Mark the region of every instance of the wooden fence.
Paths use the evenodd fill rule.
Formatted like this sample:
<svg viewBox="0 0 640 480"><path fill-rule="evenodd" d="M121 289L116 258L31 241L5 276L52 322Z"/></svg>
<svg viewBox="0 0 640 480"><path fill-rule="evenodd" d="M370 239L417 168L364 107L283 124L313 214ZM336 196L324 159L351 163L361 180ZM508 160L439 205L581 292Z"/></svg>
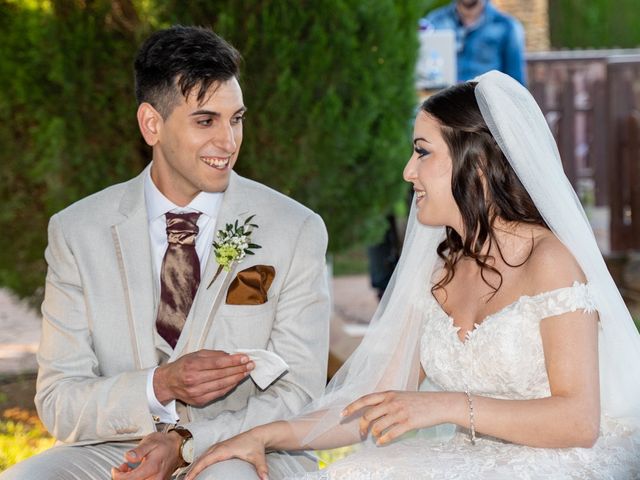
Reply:
<svg viewBox="0 0 640 480"><path fill-rule="evenodd" d="M567 175L585 206L603 253L613 255L632 250L640 251L640 50L606 50L602 51L579 51L530 53L527 58L530 90L540 105L555 136Z"/></svg>

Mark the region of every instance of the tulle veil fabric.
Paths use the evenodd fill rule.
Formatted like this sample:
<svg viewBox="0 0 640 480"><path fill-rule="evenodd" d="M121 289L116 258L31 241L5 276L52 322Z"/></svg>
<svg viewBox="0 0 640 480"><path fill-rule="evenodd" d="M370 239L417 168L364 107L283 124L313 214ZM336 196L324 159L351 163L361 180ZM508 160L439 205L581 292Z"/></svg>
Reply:
<svg viewBox="0 0 640 480"><path fill-rule="evenodd" d="M582 206L563 171L557 146L543 115L530 93L516 81L504 74L492 71L477 78L475 93L483 116L490 130L551 230L573 254L581 266L594 293L600 321L599 340L599 354L602 414L636 428L640 428L640 338L627 308L607 269ZM347 404L368 393L387 390L416 390L419 386L419 345L423 313L414 307L418 299L430 294L434 270L439 261L435 250L444 237L444 227L427 227L417 222L415 212L412 206L403 250L399 263L361 344L328 384L325 394L307 406L291 423L294 433L305 446L315 449L360 442L356 418L343 419L339 414Z"/></svg>

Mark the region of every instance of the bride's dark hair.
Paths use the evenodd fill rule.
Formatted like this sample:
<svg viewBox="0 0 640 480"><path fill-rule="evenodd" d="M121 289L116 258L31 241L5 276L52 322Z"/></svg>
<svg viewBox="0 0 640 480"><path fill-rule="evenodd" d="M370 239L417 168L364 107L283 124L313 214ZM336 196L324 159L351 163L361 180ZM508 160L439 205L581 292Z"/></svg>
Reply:
<svg viewBox="0 0 640 480"><path fill-rule="evenodd" d="M504 258L495 237L493 226L497 217L509 222L520 222L548 227L487 127L480 110L474 93L476 82L467 82L447 89L430 97L422 104L421 109L439 122L442 135L448 147L452 160L452 193L461 213L464 229L463 237L450 227L446 227L446 239L438 246L437 253L444 260L445 274L433 287L432 291L442 288L452 280L457 262L463 256L472 258L480 266L482 278L496 293L502 284L502 276L498 270L488 263L495 258L482 252L484 248L495 244L503 261L510 265ZM486 276L487 270L498 275L498 282L490 282ZM514 267L523 265L529 257L522 262Z"/></svg>

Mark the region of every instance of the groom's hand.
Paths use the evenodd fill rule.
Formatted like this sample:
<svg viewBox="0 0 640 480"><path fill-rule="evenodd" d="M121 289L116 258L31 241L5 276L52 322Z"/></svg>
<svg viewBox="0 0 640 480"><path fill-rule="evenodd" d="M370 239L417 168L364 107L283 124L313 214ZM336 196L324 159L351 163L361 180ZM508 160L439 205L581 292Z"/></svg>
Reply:
<svg viewBox="0 0 640 480"><path fill-rule="evenodd" d="M159 367L154 372L153 384L156 397L163 404L175 399L179 399L187 404L198 406L204 405L226 394L248 375L255 366L246 354L229 354L223 351L209 350L200 350L181 357L175 361Z"/></svg>
<svg viewBox="0 0 640 480"><path fill-rule="evenodd" d="M179 451L182 438L172 431L167 434L156 432L143 438L137 447L125 453L124 463L117 467L113 467L111 471L112 480L167 480L180 465L181 461Z"/></svg>

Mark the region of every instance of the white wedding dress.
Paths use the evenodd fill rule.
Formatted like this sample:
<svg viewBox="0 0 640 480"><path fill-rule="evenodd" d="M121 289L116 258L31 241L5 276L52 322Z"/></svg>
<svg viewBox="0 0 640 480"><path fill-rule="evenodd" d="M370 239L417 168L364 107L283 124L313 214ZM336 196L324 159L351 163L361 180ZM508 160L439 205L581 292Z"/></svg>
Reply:
<svg viewBox="0 0 640 480"><path fill-rule="evenodd" d="M601 422L601 434L594 448L547 449L526 447L479 435L476 445L471 445L467 430L460 428L446 441L432 439L420 435L383 447L368 446L323 470L299 477L307 480L334 479L366 480L409 479L509 479L640 479L640 435L604 416ZM548 397L550 393L544 358L540 327L541 319L580 309L593 310L594 304L589 285L576 283L572 286L532 296L523 296L515 302L486 318L461 341L452 320L430 294L418 306L425 312L420 347L420 359L428 379L443 391L469 391L476 395L515 400Z"/></svg>

